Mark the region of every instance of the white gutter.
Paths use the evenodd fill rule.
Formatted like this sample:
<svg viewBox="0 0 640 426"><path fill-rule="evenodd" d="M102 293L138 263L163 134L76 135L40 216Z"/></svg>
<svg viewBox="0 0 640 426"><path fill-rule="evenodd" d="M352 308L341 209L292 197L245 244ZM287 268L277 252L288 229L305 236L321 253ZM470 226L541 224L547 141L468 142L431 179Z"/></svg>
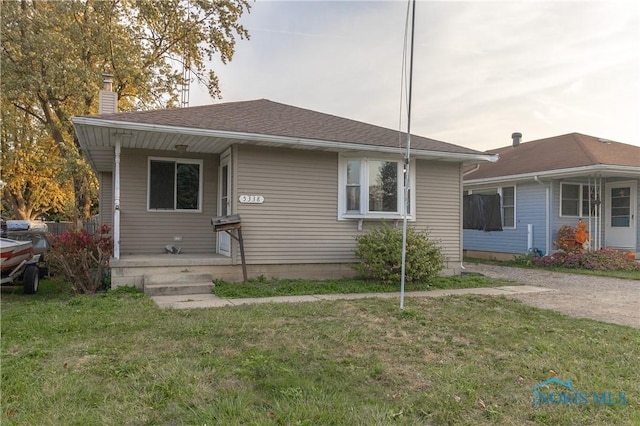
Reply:
<svg viewBox="0 0 640 426"><path fill-rule="evenodd" d="M386 146L366 145L355 143L328 141L313 139L240 132L214 130L152 124L146 124L99 119L88 117L73 117L72 121L74 125L100 127L136 131L150 131L173 134L196 136L213 137L246 141L251 142L259 142L278 143L283 145L341 150L371 151L397 154L398 150L396 146ZM412 148L413 155L425 156L438 159L453 159L468 162L483 161L494 162L498 161L498 156L489 154L471 154L435 151Z"/></svg>
<svg viewBox="0 0 640 426"><path fill-rule="evenodd" d="M552 238L551 233L551 216L550 212L551 206L551 189L550 184L545 184L544 182L540 181L538 175L534 176L534 181L541 185L545 186L545 250L545 255L550 254L551 247L550 242Z"/></svg>
<svg viewBox="0 0 640 426"><path fill-rule="evenodd" d="M631 174L640 176L640 167L630 166L622 166L600 164L596 165L584 166L573 168L536 172L514 175L496 177L479 179L472 179L465 181L465 186L469 185L492 184L500 182L511 181L509 182L528 180L535 180L540 177L555 178L570 177L590 173L620 173L628 175Z"/></svg>

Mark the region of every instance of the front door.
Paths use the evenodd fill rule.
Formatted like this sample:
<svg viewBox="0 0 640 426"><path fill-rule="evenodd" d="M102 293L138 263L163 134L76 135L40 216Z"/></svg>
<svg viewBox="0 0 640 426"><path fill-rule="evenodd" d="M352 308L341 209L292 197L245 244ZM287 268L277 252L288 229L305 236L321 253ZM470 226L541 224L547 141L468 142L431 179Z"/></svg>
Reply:
<svg viewBox="0 0 640 426"><path fill-rule="evenodd" d="M228 151L221 156L219 171L218 206L218 216L225 216L230 215L232 206L231 201L231 159L230 151ZM217 253L226 256L231 256L231 236L225 231L217 233Z"/></svg>
<svg viewBox="0 0 640 426"><path fill-rule="evenodd" d="M637 215L636 208L637 182L631 181L629 182L618 182L606 184L606 204L605 229L605 245L609 247L636 251L636 236L637 230L636 225Z"/></svg>

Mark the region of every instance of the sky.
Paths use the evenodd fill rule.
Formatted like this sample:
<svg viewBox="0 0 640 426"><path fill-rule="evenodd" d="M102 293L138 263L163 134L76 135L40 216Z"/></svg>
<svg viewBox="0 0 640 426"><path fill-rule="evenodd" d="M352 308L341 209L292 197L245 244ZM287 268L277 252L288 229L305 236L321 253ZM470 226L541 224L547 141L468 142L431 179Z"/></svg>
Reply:
<svg viewBox="0 0 640 426"><path fill-rule="evenodd" d="M523 142L575 132L640 146L640 1L533 1L417 1L416 8L411 113L411 133L482 151L510 145L512 132L521 132ZM190 92L190 106L261 98L400 130L407 131L408 43L404 43L409 1L275 1L257 0L240 20L250 34L250 40L238 40L232 61L225 65L215 61L211 64L219 78L222 100L212 100L202 88L193 83ZM407 64L403 74L403 56Z"/></svg>

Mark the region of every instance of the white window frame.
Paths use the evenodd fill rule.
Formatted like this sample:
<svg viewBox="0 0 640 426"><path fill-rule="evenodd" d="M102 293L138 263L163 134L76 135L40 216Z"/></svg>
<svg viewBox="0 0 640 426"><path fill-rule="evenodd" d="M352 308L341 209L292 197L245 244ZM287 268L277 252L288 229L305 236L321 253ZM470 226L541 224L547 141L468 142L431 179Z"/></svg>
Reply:
<svg viewBox="0 0 640 426"><path fill-rule="evenodd" d="M338 220L369 219L384 219L397 220L403 218L404 202L404 182L403 169L404 159L400 156L397 157L381 156L366 154L339 154L338 169ZM398 166L397 203L397 208L396 212L369 212L369 161L390 161L397 162ZM360 161L360 211L347 211L346 193L347 181L347 163L354 160ZM415 173L416 165L415 160L411 160L409 166L410 210L407 215L408 220L415 221L416 216L415 183Z"/></svg>
<svg viewBox="0 0 640 426"><path fill-rule="evenodd" d="M166 212L171 213L175 212L186 213L202 213L203 194L203 159L172 158L174 157L148 157L147 168L147 192L146 196L147 210L149 212ZM183 164L198 164L199 168L198 209L179 209L175 208L175 204L177 201L177 178L174 182L174 209L161 209L151 208L150 205L151 163L152 161L171 162Z"/></svg>
<svg viewBox="0 0 640 426"><path fill-rule="evenodd" d="M500 204L502 225L503 229L517 229L517 187L514 183L514 185L507 185L495 187L488 187L471 189L466 192L470 195L474 193L486 194L493 191L500 195ZM505 218L504 210L505 208L504 203L503 188L513 188L514 197L513 198L513 209L514 213L513 218L513 226L506 226L504 222Z"/></svg>
<svg viewBox="0 0 640 426"><path fill-rule="evenodd" d="M560 182L560 189L559 204L558 209L559 217L576 218L580 218L585 217L584 204L584 188L590 186L584 183L570 182ZM563 187L566 185L577 186L579 187L578 196L578 215L571 215L563 214L562 210L563 204ZM589 212L587 211L585 216L589 216Z"/></svg>

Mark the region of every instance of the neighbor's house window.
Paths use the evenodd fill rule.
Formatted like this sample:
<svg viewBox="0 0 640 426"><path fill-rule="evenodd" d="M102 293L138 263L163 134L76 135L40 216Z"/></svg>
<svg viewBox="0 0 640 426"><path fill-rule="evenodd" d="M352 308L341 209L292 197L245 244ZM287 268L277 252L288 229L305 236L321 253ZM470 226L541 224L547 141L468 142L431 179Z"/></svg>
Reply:
<svg viewBox="0 0 640 426"><path fill-rule="evenodd" d="M202 204L202 160L159 158L149 158L148 167L148 209L162 211L185 211L200 212Z"/></svg>
<svg viewBox="0 0 640 426"><path fill-rule="evenodd" d="M508 228L515 228L515 189L514 185L509 187L502 187L501 189L502 213L503 227Z"/></svg>
<svg viewBox="0 0 640 426"><path fill-rule="evenodd" d="M581 217L589 215L589 200L594 198L593 191L587 184L561 183L560 186L560 197L561 201L560 206L560 217ZM595 202L591 202L591 215L595 214Z"/></svg>
<svg viewBox="0 0 640 426"><path fill-rule="evenodd" d="M515 186L506 186L504 187L477 189L467 191L471 194L491 195L500 194L500 205L503 228L515 228L516 219L515 202Z"/></svg>
<svg viewBox="0 0 640 426"><path fill-rule="evenodd" d="M391 159L349 156L344 155L339 158L339 191L338 216L340 220L355 218L382 218L397 219L402 218L404 198L403 190L404 172L403 159ZM409 191L409 201L408 217L412 219L415 215L413 209L415 203L413 191ZM415 177L415 162L411 162L409 188L414 187Z"/></svg>

